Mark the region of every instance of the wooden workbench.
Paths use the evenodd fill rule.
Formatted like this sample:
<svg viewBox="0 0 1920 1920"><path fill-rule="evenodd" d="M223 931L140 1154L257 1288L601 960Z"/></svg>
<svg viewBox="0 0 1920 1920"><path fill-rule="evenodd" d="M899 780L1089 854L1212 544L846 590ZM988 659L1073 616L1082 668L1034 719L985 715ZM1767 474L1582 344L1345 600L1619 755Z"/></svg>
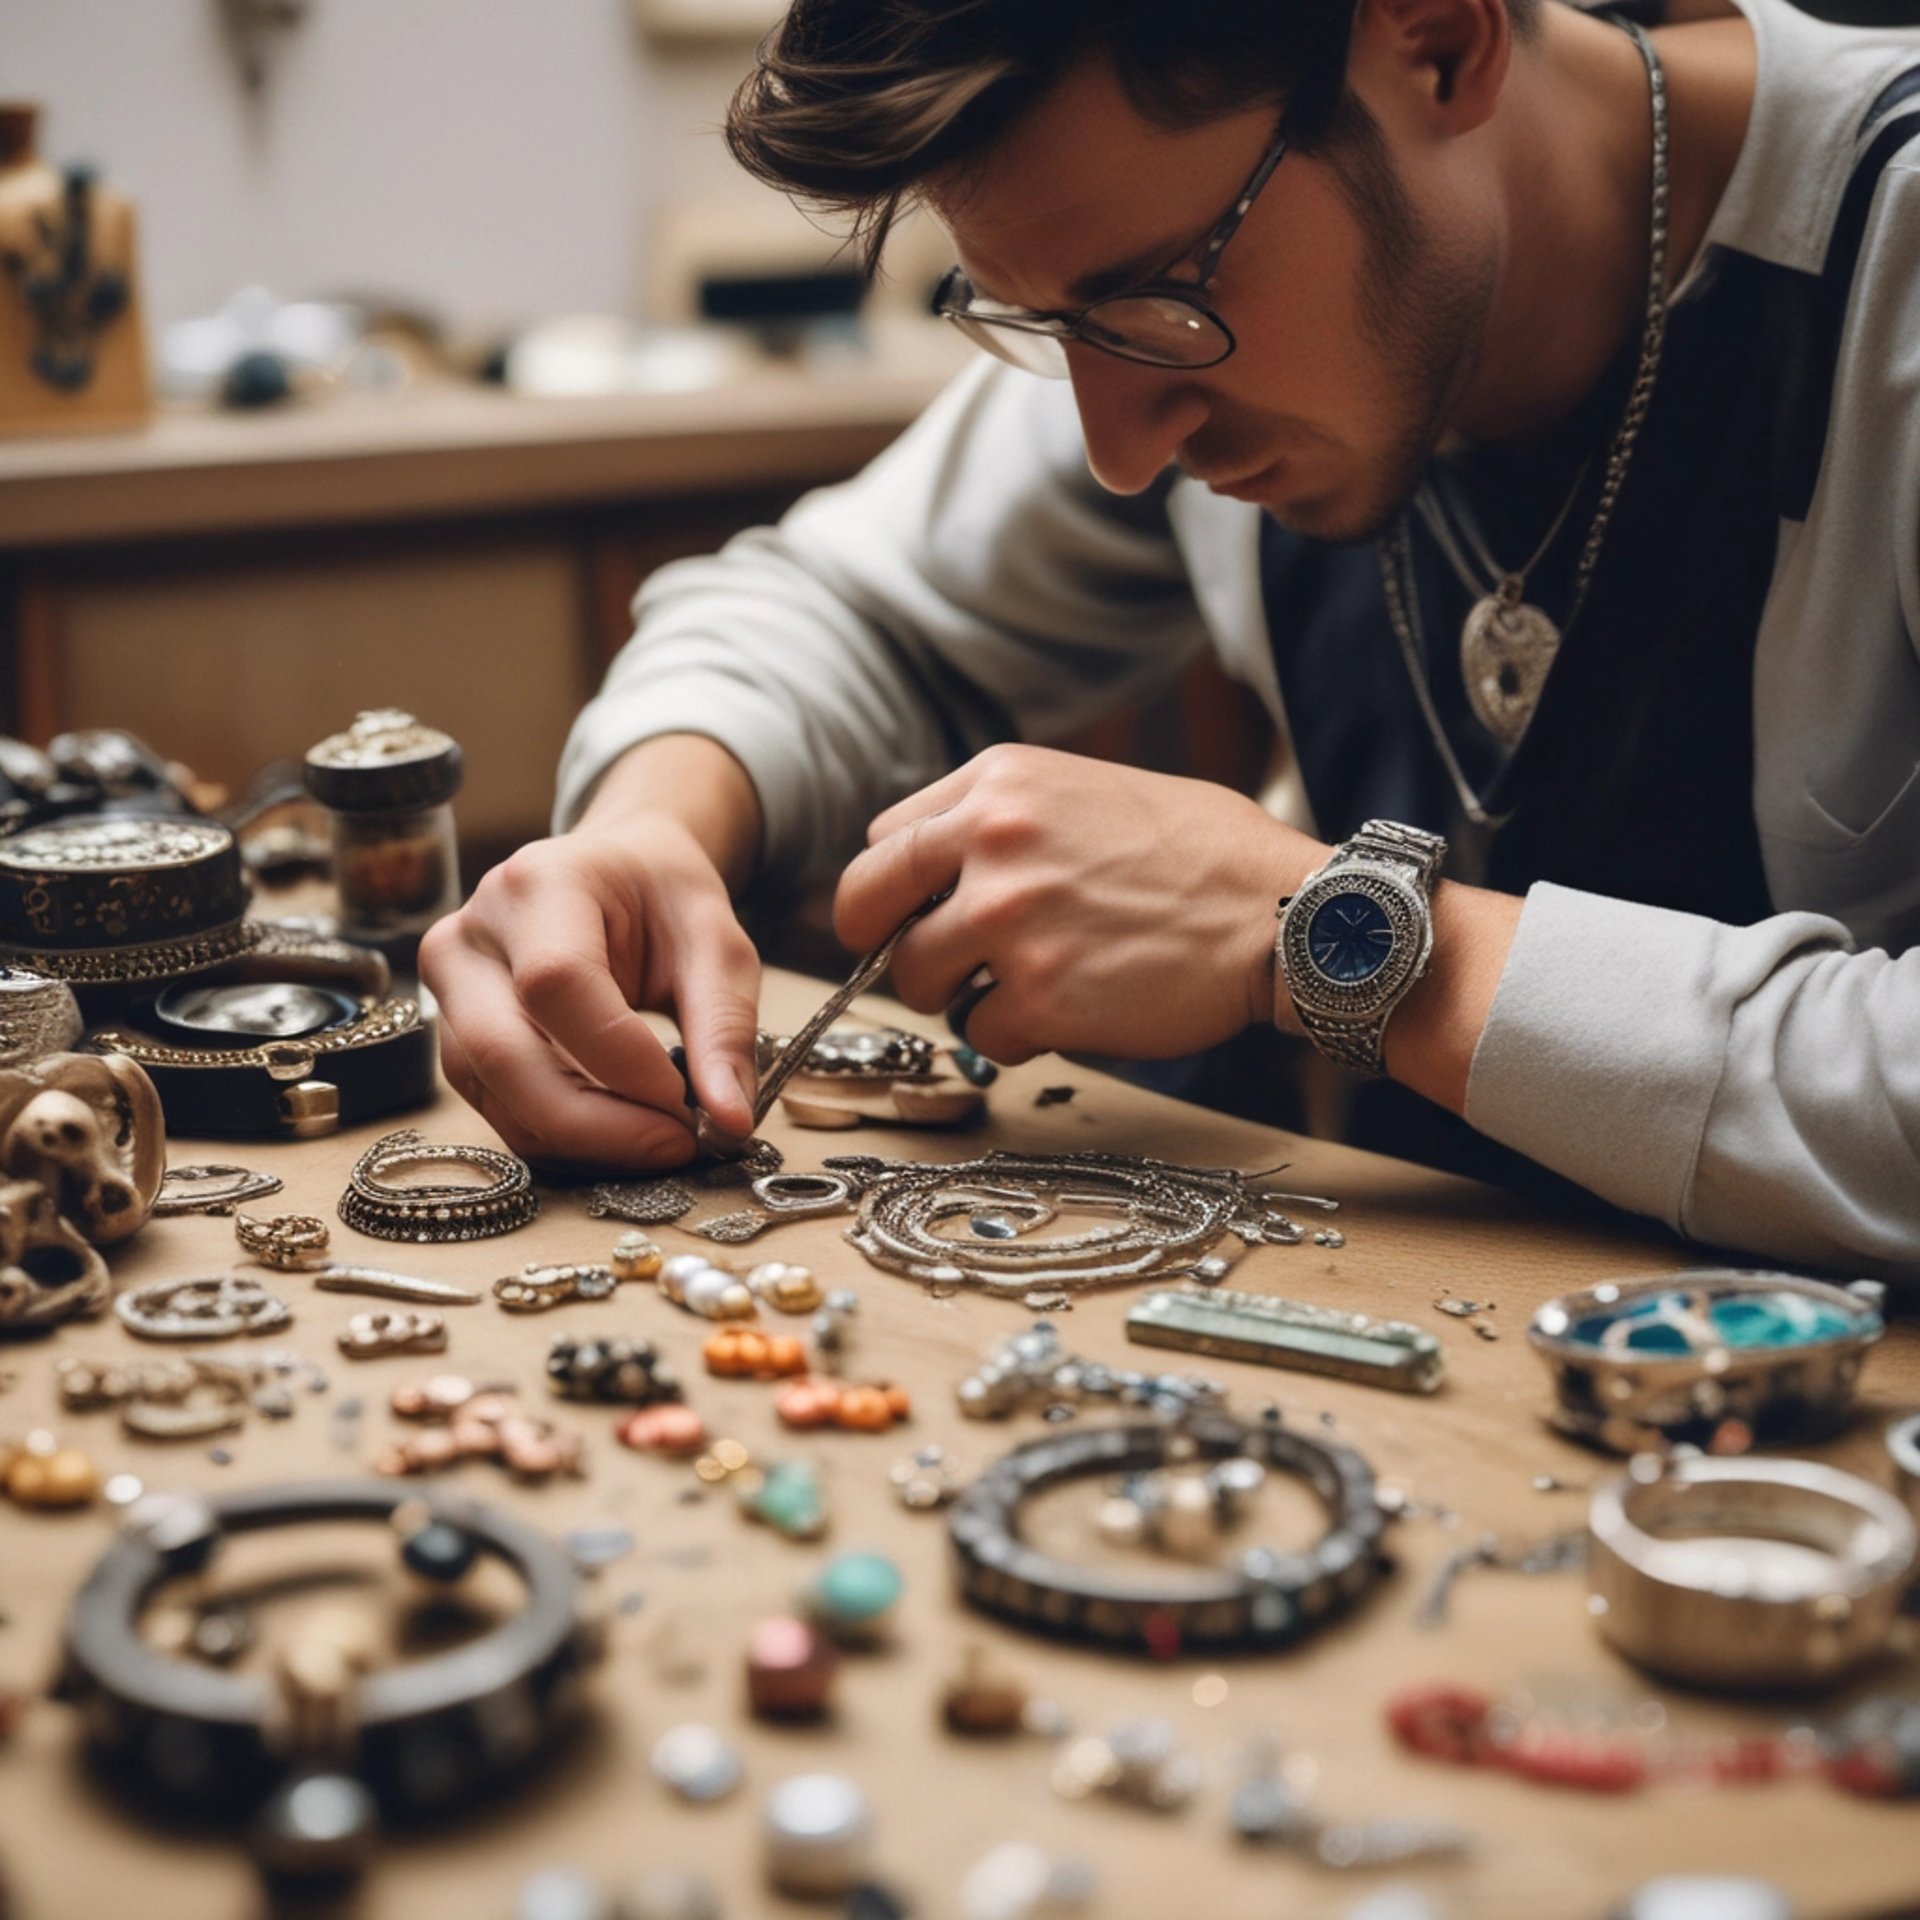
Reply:
<svg viewBox="0 0 1920 1920"><path fill-rule="evenodd" d="M1452 1769L1399 1753L1382 1727L1381 1704L1401 1684L1436 1678L1563 1700L1660 1701L1677 1731L1777 1725L1788 1703L1725 1704L1655 1688L1605 1650L1589 1626L1580 1575L1468 1574L1442 1627L1419 1625L1418 1602L1444 1556L1486 1528L1525 1541L1579 1523L1585 1502L1532 1484L1541 1473L1583 1484L1607 1465L1544 1427L1545 1376L1522 1336L1529 1310L1552 1292L1686 1262L1664 1236L1567 1228L1492 1191L1323 1143L1277 1135L1046 1060L1001 1076L987 1129L967 1136L771 1132L797 1169L853 1147L939 1158L1004 1146L1138 1150L1201 1164L1290 1165L1282 1185L1338 1196L1346 1245L1257 1249L1236 1268L1234 1284L1416 1320L1443 1334L1451 1379L1431 1400L1225 1362L1190 1365L1226 1380L1244 1411L1277 1397L1288 1418L1351 1442L1420 1508L1389 1535L1398 1570L1341 1626L1281 1657L1151 1664L1038 1641L966 1614L952 1598L943 1520L898 1505L885 1471L916 1444L939 1440L969 1468L1046 1429L1033 1413L998 1426L959 1419L952 1386L1023 1313L967 1294L941 1301L864 1265L827 1221L791 1225L754 1243L759 1256L803 1260L862 1299L852 1372L892 1376L914 1391L916 1418L892 1436L784 1434L764 1386L708 1379L696 1356L706 1326L640 1290L523 1319L484 1305L450 1311L454 1343L443 1360L343 1361L332 1335L366 1300L316 1293L297 1276L265 1276L297 1306L289 1342L328 1367L332 1392L227 1440L233 1461L121 1437L110 1414L55 1418L53 1359L133 1349L118 1325L75 1326L0 1356L18 1380L0 1401L8 1430L43 1424L149 1485L211 1489L342 1472L331 1403L362 1398L361 1460L403 1430L384 1409L390 1387L442 1367L519 1384L537 1406L547 1341L558 1332L628 1331L651 1336L676 1358L711 1429L769 1457L801 1455L820 1463L836 1515L826 1544L801 1546L743 1521L723 1495L694 1499L691 1470L613 1444L614 1409L555 1406L555 1416L590 1433L591 1473L580 1481L516 1489L484 1463L458 1469L461 1490L500 1501L555 1532L601 1522L632 1528L638 1547L597 1577L611 1639L584 1733L524 1791L473 1820L386 1841L355 1913L408 1920L506 1920L522 1877L564 1863L620 1881L656 1865L698 1868L718 1885L729 1920L812 1911L766 1892L757 1865L760 1800L785 1775L829 1768L860 1779L877 1809L877 1870L929 1920L954 1914L959 1876L993 1844L1020 1839L1094 1861L1101 1880L1095 1920L1248 1920L1344 1913L1381 1880L1234 1843L1225 1822L1238 1752L1263 1728L1310 1761L1323 1814L1453 1819L1478 1836L1468 1859L1404 1871L1454 1920L1585 1920L1651 1875L1687 1870L1754 1873L1787 1888L1802 1920L1893 1911L1920 1888L1912 1806L1869 1804L1812 1783L1604 1798ZM244 1855L225 1840L147 1826L84 1777L68 1710L37 1704L0 1762L0 1847L22 1920L133 1912L143 1920L222 1920L259 1911ZM937 1728L936 1690L966 1641L983 1642L1091 1733L1133 1714L1169 1716L1207 1764L1206 1787L1187 1811L1166 1816L1053 1794L1047 1742L965 1743ZM749 1724L741 1710L740 1647L753 1621L780 1608L834 1547L882 1547L909 1580L895 1647L847 1660L835 1719L814 1729ZM63 1516L0 1507L0 1685L33 1686L51 1671L62 1609L113 1526L103 1507ZM541 1219L508 1239L464 1247L396 1248L335 1229L336 1255L482 1284L532 1259L604 1259L612 1226L587 1217L584 1191L548 1191ZM282 1174L286 1191L260 1208L328 1215L371 1129L330 1140L261 1148L177 1143L175 1159L240 1159ZM652 1740L688 1719L716 1723L745 1749L747 1786L720 1806L684 1807L648 1771ZM1886 1480L1878 1436L1887 1414L1920 1403L1920 1336L1897 1325L1868 1365L1861 1417L1819 1455ZM121 1283L218 1269L233 1258L228 1221L193 1216L153 1222L114 1262ZM1181 1366L1182 1357L1124 1341L1125 1293L1087 1299L1059 1322L1069 1348L1124 1365ZM1496 1302L1491 1343L1432 1309L1445 1288ZM765 1016L790 1031L818 996L811 982L770 977ZM1092 1538L1090 1485L1045 1515L1047 1539ZM489 1137L450 1094L421 1123L433 1140ZM1313 1526L1299 1497L1271 1489L1274 1532ZM1227 1682L1219 1704L1198 1704L1194 1682L1215 1673ZM1855 1691L1914 1686L1913 1662ZM1073 1100L1037 1109L1036 1090L1066 1082ZM670 1251L707 1244L661 1228Z"/></svg>

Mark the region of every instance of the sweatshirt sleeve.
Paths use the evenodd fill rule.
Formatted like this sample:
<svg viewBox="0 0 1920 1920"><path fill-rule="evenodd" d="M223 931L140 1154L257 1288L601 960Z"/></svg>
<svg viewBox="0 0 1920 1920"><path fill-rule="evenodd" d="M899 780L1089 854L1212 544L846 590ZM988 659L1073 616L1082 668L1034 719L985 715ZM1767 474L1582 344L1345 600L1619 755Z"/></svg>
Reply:
<svg viewBox="0 0 1920 1920"><path fill-rule="evenodd" d="M1920 952L1855 951L1839 923L1811 913L1784 913L1745 928L1541 884L1532 888L1472 1066L1465 1115L1473 1125L1623 1207L1657 1216L1687 1238L1779 1260L1909 1281L1920 1280Z"/></svg>

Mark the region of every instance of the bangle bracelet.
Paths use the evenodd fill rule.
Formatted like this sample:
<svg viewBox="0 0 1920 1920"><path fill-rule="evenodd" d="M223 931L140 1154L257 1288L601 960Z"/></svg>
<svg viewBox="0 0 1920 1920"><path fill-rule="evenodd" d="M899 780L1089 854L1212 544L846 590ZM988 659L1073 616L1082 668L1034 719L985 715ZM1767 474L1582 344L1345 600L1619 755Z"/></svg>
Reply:
<svg viewBox="0 0 1920 1920"><path fill-rule="evenodd" d="M1357 1453L1266 1420L1252 1427L1219 1413L1197 1413L1181 1426L1127 1424L1046 1437L1016 1448L987 1470L953 1505L949 1523L963 1597L972 1605L1031 1630L1167 1657L1184 1650L1276 1648L1304 1638L1356 1599L1378 1577L1385 1516L1376 1501L1373 1471ZM1242 1457L1305 1480L1329 1511L1331 1526L1313 1546L1297 1554L1253 1547L1231 1564L1187 1569L1177 1583L1070 1562L1031 1546L1019 1536L1019 1510L1025 1501L1069 1480L1140 1473L1177 1463L1184 1453L1198 1462Z"/></svg>
<svg viewBox="0 0 1920 1920"><path fill-rule="evenodd" d="M1790 1276L1731 1269L1708 1269L1602 1285L1552 1300L1535 1312L1527 1336L1555 1378L1554 1425L1578 1438L1624 1454L1679 1440L1719 1453L1740 1452L1757 1443L1804 1440L1836 1429L1846 1418L1866 1351L1885 1331L1880 1306L1885 1290L1872 1281L1841 1287Z"/></svg>
<svg viewBox="0 0 1920 1920"><path fill-rule="evenodd" d="M279 1271L303 1271L322 1263L326 1257L330 1240L328 1227L318 1217L290 1214L263 1218L236 1211L233 1217L238 1244L247 1258Z"/></svg>
<svg viewBox="0 0 1920 1920"><path fill-rule="evenodd" d="M342 1221L355 1230L379 1238L426 1243L469 1240L508 1232L530 1222L539 1210L528 1165L518 1157L497 1149L464 1145L429 1145L415 1129L404 1129L381 1137L356 1162L337 1210ZM395 1183L388 1177L399 1168L431 1164L450 1164L472 1168L489 1177L486 1185Z"/></svg>
<svg viewBox="0 0 1920 1920"><path fill-rule="evenodd" d="M144 1604L166 1579L202 1570L231 1535L291 1525L343 1521L387 1522L420 1492L344 1480L248 1490L212 1500L172 1495L139 1505L77 1593L68 1614L59 1696L82 1709L93 1746L142 1785L179 1803L235 1811L252 1804L303 1759L274 1738L274 1694L268 1680L165 1657L142 1636L138 1624ZM599 1653L598 1637L581 1618L579 1577L565 1555L532 1527L479 1502L432 1498L430 1516L511 1567L525 1588L525 1608L493 1631L442 1655L367 1675L355 1690L352 1771L386 1808L425 1812L450 1808L527 1762L568 1706L580 1675Z"/></svg>
<svg viewBox="0 0 1920 1920"><path fill-rule="evenodd" d="M1671 1678L1713 1686L1788 1686L1826 1683L1888 1649L1895 1635L1903 1591L1916 1557L1915 1526L1898 1499L1856 1476L1810 1461L1642 1456L1627 1473L1596 1490L1590 1511L1588 1561L1594 1615L1603 1635L1636 1664Z"/></svg>

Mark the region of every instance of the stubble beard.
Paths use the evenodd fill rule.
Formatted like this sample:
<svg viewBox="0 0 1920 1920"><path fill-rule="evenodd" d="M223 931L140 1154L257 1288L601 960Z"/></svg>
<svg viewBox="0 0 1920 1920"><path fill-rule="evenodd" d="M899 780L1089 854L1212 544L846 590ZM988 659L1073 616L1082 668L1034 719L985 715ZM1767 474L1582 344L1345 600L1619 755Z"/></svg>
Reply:
<svg viewBox="0 0 1920 1920"><path fill-rule="evenodd" d="M1357 503L1344 496L1323 515L1308 510L1286 516L1284 524L1319 545L1358 545L1384 535L1408 508L1443 437L1450 417L1478 369L1494 292L1495 265L1490 250L1475 251L1465 238L1448 241L1435 234L1408 198L1383 141L1370 128L1344 156L1336 170L1366 236L1358 303L1363 335L1378 357L1386 413L1396 426L1383 450L1370 463Z"/></svg>

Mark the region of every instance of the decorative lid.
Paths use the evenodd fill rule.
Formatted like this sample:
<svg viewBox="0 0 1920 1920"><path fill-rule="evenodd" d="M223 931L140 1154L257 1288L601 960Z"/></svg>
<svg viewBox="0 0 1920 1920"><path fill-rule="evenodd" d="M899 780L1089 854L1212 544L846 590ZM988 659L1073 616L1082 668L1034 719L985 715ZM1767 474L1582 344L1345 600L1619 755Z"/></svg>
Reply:
<svg viewBox="0 0 1920 1920"><path fill-rule="evenodd" d="M66 971L55 964L57 956L202 936L237 925L245 914L249 896L235 837L222 825L203 819L94 815L49 822L0 841L0 941L23 950L51 971Z"/></svg>
<svg viewBox="0 0 1920 1920"><path fill-rule="evenodd" d="M347 812L380 812L437 805L450 800L460 787L463 768L461 748L451 737L394 708L360 713L350 727L310 748L304 763L305 786L312 797L331 809Z"/></svg>

